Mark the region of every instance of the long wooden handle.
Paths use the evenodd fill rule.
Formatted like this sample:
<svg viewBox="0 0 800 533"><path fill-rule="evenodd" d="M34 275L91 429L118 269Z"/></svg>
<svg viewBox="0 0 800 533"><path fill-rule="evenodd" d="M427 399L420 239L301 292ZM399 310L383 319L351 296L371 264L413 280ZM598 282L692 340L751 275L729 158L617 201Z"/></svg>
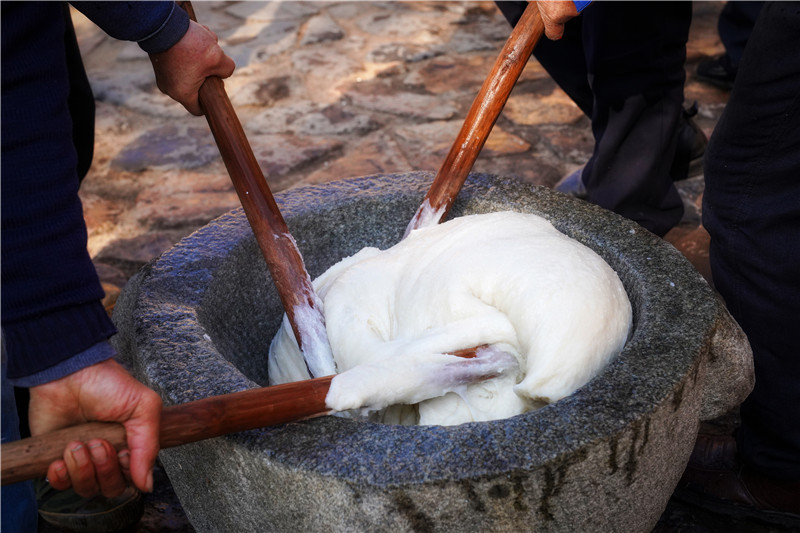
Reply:
<svg viewBox="0 0 800 533"><path fill-rule="evenodd" d="M223 435L325 415L331 412L324 403L333 376L318 378L217 396L164 408L162 414L159 441L161 448L173 447ZM67 444L75 440L84 442L93 438L106 439L118 449L126 447L126 434L123 424L94 422L67 428L44 435L2 444L2 472L0 476L3 485L44 476L50 463L61 458Z"/></svg>
<svg viewBox="0 0 800 533"><path fill-rule="evenodd" d="M325 401L333 376L326 376L307 380L232 393L162 408L159 442L160 448L168 448L237 432L302 420L329 414ZM95 438L106 439L119 450L127 446L124 425L117 423L92 422L67 428L40 436L2 444L2 470L0 477L3 485L44 476L50 463L62 457L66 445L73 441L85 441ZM476 350L480 348L455 351L450 354L463 358L475 358Z"/></svg>
<svg viewBox="0 0 800 533"><path fill-rule="evenodd" d="M311 376L318 377L335 373L322 314L302 257L282 216L226 92L223 81L217 77L208 77L199 90L199 100L222 157L275 284L283 306L304 356ZM181 6L196 20L190 2L181 2Z"/></svg>
<svg viewBox="0 0 800 533"><path fill-rule="evenodd" d="M460 131L423 202L407 227L406 235L414 229L438 223L445 218L463 185L531 54L544 32L544 26L535 1L531 1L513 30L487 78L484 82L469 111Z"/></svg>

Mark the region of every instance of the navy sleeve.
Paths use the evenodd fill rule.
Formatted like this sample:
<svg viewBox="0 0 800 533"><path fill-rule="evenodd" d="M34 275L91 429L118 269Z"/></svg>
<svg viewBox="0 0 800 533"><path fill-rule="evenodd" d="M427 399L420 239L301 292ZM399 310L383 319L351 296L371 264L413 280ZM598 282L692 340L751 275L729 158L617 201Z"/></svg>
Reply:
<svg viewBox="0 0 800 533"><path fill-rule="evenodd" d="M173 1L72 1L73 6L112 37L120 40L135 41L146 53L158 53L167 50L181 39L189 27L189 16Z"/></svg>
<svg viewBox="0 0 800 533"><path fill-rule="evenodd" d="M8 355L8 378L13 379L34 375L56 366L106 340L116 331L102 304L103 291L87 249L87 233L78 191L77 156L72 139L72 123L68 103L70 88L65 49L67 10L65 4L54 2L1 2L2 76L2 121L2 166L1 223L2 269L2 329Z"/></svg>
<svg viewBox="0 0 800 533"><path fill-rule="evenodd" d="M29 388L56 380L66 376L87 367L115 357L117 354L116 350L106 341L102 341L83 351L57 364L30 375L15 379L8 379L15 387L22 387Z"/></svg>

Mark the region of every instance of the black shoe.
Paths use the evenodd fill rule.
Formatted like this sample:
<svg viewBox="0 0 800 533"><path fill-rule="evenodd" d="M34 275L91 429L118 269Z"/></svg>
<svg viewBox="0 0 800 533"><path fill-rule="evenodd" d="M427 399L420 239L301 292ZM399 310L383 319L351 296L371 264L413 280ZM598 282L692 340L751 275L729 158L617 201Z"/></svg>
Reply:
<svg viewBox="0 0 800 533"><path fill-rule="evenodd" d="M72 490L57 491L42 478L34 481L39 514L45 522L62 530L78 533L91 533L118 532L130 530L140 521L144 511L144 503L141 493L133 487L128 487L119 497L106 499L101 494L91 498L83 498Z"/></svg>
<svg viewBox="0 0 800 533"><path fill-rule="evenodd" d="M678 135L678 141L674 160L670 171L673 181L679 181L702 174L703 170L704 155L708 142L707 136L692 118L698 113L697 102L694 102L691 107L683 109Z"/></svg>
<svg viewBox="0 0 800 533"><path fill-rule="evenodd" d="M737 71L737 67L732 64L730 57L726 54L721 55L699 63L696 70L696 75L697 79L722 89L727 90L731 90L734 83Z"/></svg>
<svg viewBox="0 0 800 533"><path fill-rule="evenodd" d="M797 531L800 526L800 481L785 481L768 478L747 468L739 459L734 438L726 435L706 435L700 434L686 469L674 493L674 497L683 502L714 513L739 519L751 519L787 528L791 531Z"/></svg>

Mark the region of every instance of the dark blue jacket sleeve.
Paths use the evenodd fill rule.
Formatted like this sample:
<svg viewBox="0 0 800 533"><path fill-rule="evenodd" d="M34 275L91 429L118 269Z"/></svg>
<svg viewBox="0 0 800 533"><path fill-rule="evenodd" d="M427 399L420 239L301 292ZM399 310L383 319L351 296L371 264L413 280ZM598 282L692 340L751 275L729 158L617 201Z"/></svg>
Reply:
<svg viewBox="0 0 800 533"><path fill-rule="evenodd" d="M72 1L72 5L109 35L117 39L137 42L146 53L157 53L165 51L178 42L188 29L189 19L185 11L171 1L110 1L106 2L90 1Z"/></svg>

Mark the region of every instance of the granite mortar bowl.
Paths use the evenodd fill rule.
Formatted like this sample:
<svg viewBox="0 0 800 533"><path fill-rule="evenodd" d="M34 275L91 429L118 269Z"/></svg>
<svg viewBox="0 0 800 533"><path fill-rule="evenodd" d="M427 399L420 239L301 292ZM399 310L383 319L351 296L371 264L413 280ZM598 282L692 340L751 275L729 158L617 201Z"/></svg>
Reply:
<svg viewBox="0 0 800 533"><path fill-rule="evenodd" d="M743 399L752 387L752 359L745 337L707 283L673 247L624 218L581 201L511 179L473 173L460 194L451 216L506 210L544 215L560 230L595 250L617 271L629 295L634 313L634 330L622 354L597 377L569 397L536 411L502 420L452 426L404 427L330 416L230 435L161 451L161 460L191 523L200 532L245 531L450 532L501 531L649 531L656 524L688 459L700 420L720 415ZM114 343L138 377L159 392L167 405L267 385L267 347L279 327L283 310L243 211L236 210L208 224L145 267L128 284L113 314L120 331ZM291 190L276 197L312 277L365 246L389 247L398 241L433 179L432 173L418 172L351 179Z"/></svg>

